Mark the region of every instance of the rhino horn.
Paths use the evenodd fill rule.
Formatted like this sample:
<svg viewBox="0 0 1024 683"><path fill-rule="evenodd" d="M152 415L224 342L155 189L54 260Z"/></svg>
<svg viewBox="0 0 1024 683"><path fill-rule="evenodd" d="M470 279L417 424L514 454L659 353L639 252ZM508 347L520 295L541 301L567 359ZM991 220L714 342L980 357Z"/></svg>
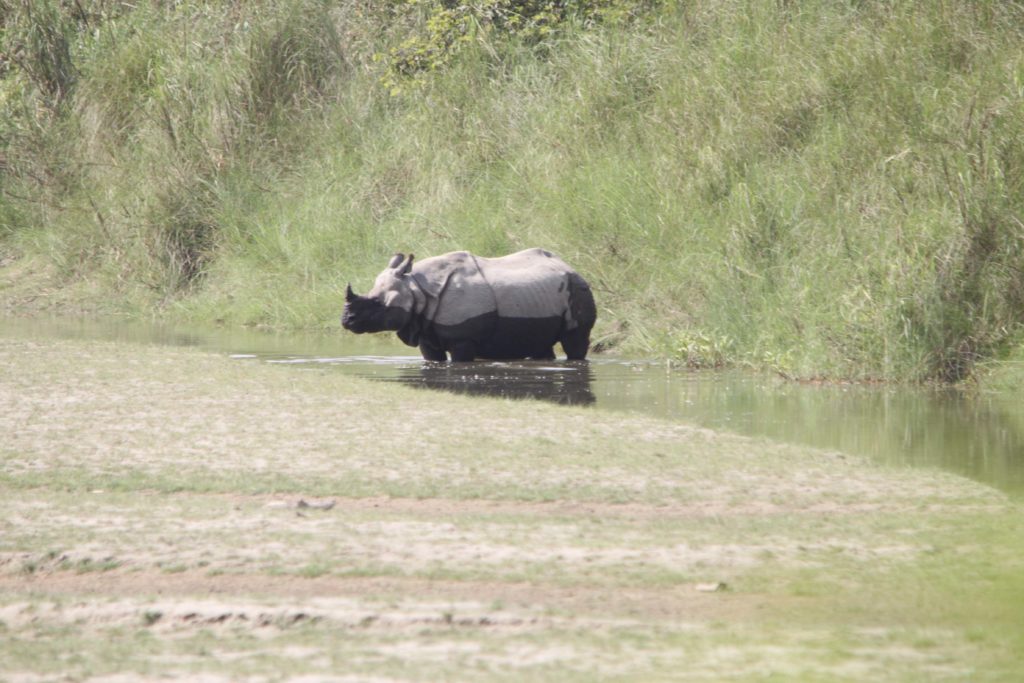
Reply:
<svg viewBox="0 0 1024 683"><path fill-rule="evenodd" d="M352 302L356 297L353 292L351 288L350 284L348 284L346 289L346 293L345 298L346 302Z"/></svg>

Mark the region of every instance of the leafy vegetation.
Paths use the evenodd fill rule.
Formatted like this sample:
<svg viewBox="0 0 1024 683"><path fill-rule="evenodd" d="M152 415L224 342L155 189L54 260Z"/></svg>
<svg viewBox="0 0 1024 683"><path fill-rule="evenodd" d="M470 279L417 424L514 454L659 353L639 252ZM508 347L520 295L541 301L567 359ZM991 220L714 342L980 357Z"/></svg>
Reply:
<svg viewBox="0 0 1024 683"><path fill-rule="evenodd" d="M4 299L13 307L30 300L109 302L136 313L154 311L241 324L301 327L334 326L345 282L363 289L393 250L429 254L464 248L491 255L537 244L557 251L592 280L600 300L600 345L676 357L695 365L750 363L789 375L955 381L970 376L978 362L1021 353L1024 295L1024 7L1018 2L936 0L902 4L824 0L803 3L624 0L482 0L478 2L329 0L123 3L0 0L0 259Z"/></svg>

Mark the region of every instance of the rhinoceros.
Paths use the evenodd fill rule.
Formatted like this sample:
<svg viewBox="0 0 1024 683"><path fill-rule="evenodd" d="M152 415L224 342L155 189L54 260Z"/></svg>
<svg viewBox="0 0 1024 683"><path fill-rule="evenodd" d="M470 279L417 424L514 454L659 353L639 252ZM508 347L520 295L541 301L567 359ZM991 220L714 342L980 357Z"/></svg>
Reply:
<svg viewBox="0 0 1024 683"><path fill-rule="evenodd" d="M462 250L414 262L414 255L395 254L366 297L353 294L349 284L341 323L344 328L355 333L394 331L405 344L418 347L425 360L444 361L449 353L452 361L470 361L474 359L555 359L554 346L559 341L569 360L583 360L589 351L590 333L597 316L594 299L588 283L561 259L542 249L534 248L497 258L479 257Z"/></svg>

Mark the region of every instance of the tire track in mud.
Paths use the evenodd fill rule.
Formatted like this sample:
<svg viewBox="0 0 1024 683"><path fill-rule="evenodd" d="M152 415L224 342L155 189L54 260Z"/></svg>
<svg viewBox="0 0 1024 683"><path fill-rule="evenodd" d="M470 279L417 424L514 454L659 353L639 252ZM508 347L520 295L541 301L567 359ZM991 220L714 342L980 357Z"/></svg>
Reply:
<svg viewBox="0 0 1024 683"><path fill-rule="evenodd" d="M397 628L435 626L528 630L576 624L626 625L653 620L665 621L750 620L768 608L798 610L808 599L715 591L691 584L653 587L562 586L542 583L487 580L440 580L393 577L303 577L260 574L210 574L196 570L172 574L149 571L115 571L87 574L59 571L40 576L0 575L0 620L12 627L24 622L88 622L113 626L126 623L183 627L200 627L221 624L282 627L323 621L344 628ZM31 602L17 598L32 595Z"/></svg>
<svg viewBox="0 0 1024 683"><path fill-rule="evenodd" d="M994 513L1007 510L1006 501L990 503L964 503L955 499L947 502L922 502L918 500L904 500L897 502L823 501L802 505L794 502L786 504L765 500L749 500L743 502L707 499L688 503L609 503L568 500L541 501L473 498L402 498L383 496L361 497L321 497L305 496L298 492L292 495L176 492L160 495L230 501L238 505L255 505L275 509L294 509L299 516L314 515L320 512L347 513L370 513L420 518L467 517L493 516L500 517L545 517L556 519L611 518L625 520L643 520L688 519L777 515L816 515L932 513L953 512L961 514Z"/></svg>

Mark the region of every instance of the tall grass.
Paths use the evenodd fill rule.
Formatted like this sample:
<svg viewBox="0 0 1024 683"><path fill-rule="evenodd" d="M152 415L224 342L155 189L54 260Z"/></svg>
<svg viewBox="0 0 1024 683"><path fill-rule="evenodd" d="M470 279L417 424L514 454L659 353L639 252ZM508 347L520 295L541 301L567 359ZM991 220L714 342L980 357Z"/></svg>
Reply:
<svg viewBox="0 0 1024 683"><path fill-rule="evenodd" d="M593 281L601 310L597 335L602 345L679 357L694 365L747 363L795 376L959 380L969 375L978 359L998 357L1021 343L1024 303L1024 8L1009 2L713 2L667 3L628 21L569 22L546 38L472 31L451 57L396 87L388 56L422 30L428 16L398 4L263 1L258 3L186 3L137 9L103 22L74 55L78 75L69 111L8 144L7 155L62 168L70 182L34 181L30 172L4 175L1 212L5 248L46 255L71 283L90 278L147 308L168 304L187 315L247 324L333 326L345 282L363 290L393 250L429 254L464 248L490 255L539 244L559 252ZM32 85L9 74L4 80L7 128ZM59 130L69 163L53 163L53 130Z"/></svg>

